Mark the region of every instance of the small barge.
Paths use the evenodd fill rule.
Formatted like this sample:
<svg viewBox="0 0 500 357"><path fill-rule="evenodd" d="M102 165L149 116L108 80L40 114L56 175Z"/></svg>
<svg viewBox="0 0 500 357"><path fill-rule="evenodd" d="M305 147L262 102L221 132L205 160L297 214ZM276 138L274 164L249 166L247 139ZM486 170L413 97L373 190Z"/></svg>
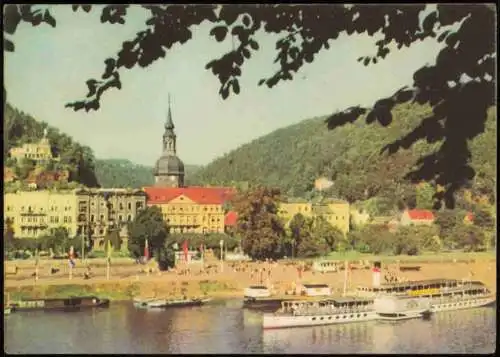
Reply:
<svg viewBox="0 0 500 357"><path fill-rule="evenodd" d="M154 299L134 300L134 306L138 308L153 308L151 309L160 308L186 307L199 306L203 305L212 300L209 298L194 298L192 299Z"/></svg>
<svg viewBox="0 0 500 357"><path fill-rule="evenodd" d="M87 308L96 308L109 307L109 299L102 299L95 296L87 296L83 297L72 297L64 298L42 299L30 299L22 300L10 303L9 307L14 311L23 311L44 310L48 311L59 310L65 311L70 310L77 310Z"/></svg>

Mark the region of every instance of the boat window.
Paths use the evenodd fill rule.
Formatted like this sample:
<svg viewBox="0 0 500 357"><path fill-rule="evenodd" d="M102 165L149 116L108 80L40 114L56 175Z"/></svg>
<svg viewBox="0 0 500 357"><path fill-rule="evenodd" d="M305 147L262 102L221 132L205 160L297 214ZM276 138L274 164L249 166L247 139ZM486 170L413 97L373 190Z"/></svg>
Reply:
<svg viewBox="0 0 500 357"><path fill-rule="evenodd" d="M320 320L323 320L324 318L325 317L321 317Z"/></svg>
<svg viewBox="0 0 500 357"><path fill-rule="evenodd" d="M313 317L312 319L313 321L316 320L316 317Z"/></svg>
<svg viewBox="0 0 500 357"><path fill-rule="evenodd" d="M361 315L362 314L357 314L358 319Z"/></svg>

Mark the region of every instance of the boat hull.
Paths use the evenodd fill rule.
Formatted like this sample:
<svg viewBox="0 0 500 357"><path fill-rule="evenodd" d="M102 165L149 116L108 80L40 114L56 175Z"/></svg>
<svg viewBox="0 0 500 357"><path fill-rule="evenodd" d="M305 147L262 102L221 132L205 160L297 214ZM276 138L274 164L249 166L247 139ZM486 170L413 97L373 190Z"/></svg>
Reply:
<svg viewBox="0 0 500 357"><path fill-rule="evenodd" d="M327 325L358 322L371 321L376 319L376 315L375 311L363 311L365 312L348 313L344 314L316 315L299 316L288 315L266 314L263 315L263 329L273 329L297 327L305 327Z"/></svg>
<svg viewBox="0 0 500 357"><path fill-rule="evenodd" d="M200 306L206 304L211 299L195 299L197 300L181 301L170 301L166 300L152 301L144 301L142 302L138 301L134 302L134 306L139 308L156 309L163 309L185 307L189 307Z"/></svg>
<svg viewBox="0 0 500 357"><path fill-rule="evenodd" d="M377 315L376 319L382 321L398 321L418 318L422 318L430 313L430 310L417 310L413 311L408 311L397 313L383 315L385 314L377 314Z"/></svg>
<svg viewBox="0 0 500 357"><path fill-rule="evenodd" d="M97 308L105 308L109 307L110 299L101 299L94 297L77 298L73 297L72 298L54 299L39 299L23 300L10 304L11 311L77 311L82 309Z"/></svg>
<svg viewBox="0 0 500 357"><path fill-rule="evenodd" d="M485 297L472 299L460 300L451 302L431 302L431 311L435 313L437 312L457 310L468 309L487 306L494 305L496 301L496 297L492 296L490 297Z"/></svg>

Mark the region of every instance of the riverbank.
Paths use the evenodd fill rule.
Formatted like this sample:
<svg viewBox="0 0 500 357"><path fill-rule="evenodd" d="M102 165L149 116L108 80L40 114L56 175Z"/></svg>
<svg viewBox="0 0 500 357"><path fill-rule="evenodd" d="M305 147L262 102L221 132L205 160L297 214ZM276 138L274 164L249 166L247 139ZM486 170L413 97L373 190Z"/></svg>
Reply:
<svg viewBox="0 0 500 357"><path fill-rule="evenodd" d="M186 296L190 297L207 296L218 298L243 298L243 288L253 284L269 283L278 294L283 294L295 284L302 283L325 283L331 286L335 293L339 293L343 290L344 272L327 273L323 274L308 271L298 274L296 266L282 262L271 265L264 263L249 263L244 271L239 270L231 263L225 262L223 270L210 273L193 272L181 275L177 272L160 272L148 274L139 274L137 265L128 267L113 267L109 281L103 273L89 280L84 280L76 270L71 281L65 273L57 277L43 276L37 281L25 272L17 276L6 276L4 287L4 291L10 295L10 299L65 297L79 295L95 295L115 301L128 300L138 297L173 297ZM397 274L402 278L410 280L441 278L460 279L468 278L481 281L492 291L496 291L496 260L489 258L478 259L476 254L468 259L445 261L419 262L413 258L410 262L400 261L399 264L420 265L420 271L410 271ZM372 275L370 269L355 269L350 273L349 284L351 288L361 285L370 285ZM397 270L396 263L383 263L383 273ZM250 273L257 269L267 269L265 274Z"/></svg>

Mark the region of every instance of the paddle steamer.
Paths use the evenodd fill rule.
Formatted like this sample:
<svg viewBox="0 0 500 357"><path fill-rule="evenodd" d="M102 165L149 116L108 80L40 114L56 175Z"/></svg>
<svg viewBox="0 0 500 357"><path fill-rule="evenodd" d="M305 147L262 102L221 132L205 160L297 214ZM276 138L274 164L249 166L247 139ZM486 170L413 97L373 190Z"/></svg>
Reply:
<svg viewBox="0 0 500 357"><path fill-rule="evenodd" d="M388 295L398 297L406 296L413 297L419 297L429 299L431 306L431 312L455 310L473 308L491 305L496 302L496 297L481 281L474 281L451 279L434 279L430 280L424 280L390 284L385 284L378 287L358 287L356 295L364 297L374 297L382 295Z"/></svg>

